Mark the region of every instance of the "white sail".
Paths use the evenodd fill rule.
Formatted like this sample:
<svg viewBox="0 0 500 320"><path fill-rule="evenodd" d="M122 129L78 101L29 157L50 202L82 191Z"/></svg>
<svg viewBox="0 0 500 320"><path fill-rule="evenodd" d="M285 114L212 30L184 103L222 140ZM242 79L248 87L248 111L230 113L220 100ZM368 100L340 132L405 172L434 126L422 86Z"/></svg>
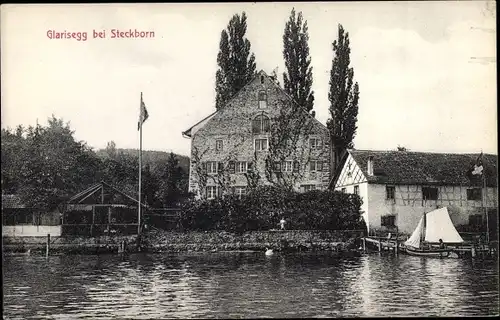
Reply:
<svg viewBox="0 0 500 320"><path fill-rule="evenodd" d="M452 222L449 216L448 210L445 206L444 208L437 209L427 213L426 216L426 220L425 241L430 242L439 242L439 238L445 243L462 243L463 239L457 231Z"/></svg>
<svg viewBox="0 0 500 320"><path fill-rule="evenodd" d="M422 217L419 222L416 228L409 239L404 243L406 244L404 245L413 247L418 248L420 247L420 243L423 225L423 217Z"/></svg>

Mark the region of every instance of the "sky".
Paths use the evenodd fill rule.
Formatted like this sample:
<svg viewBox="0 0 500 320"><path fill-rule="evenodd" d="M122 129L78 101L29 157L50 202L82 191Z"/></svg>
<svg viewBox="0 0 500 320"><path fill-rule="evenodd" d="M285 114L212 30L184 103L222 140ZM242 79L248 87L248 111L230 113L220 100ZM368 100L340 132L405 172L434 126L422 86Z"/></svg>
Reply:
<svg viewBox="0 0 500 320"><path fill-rule="evenodd" d="M316 117L325 124L329 116L329 74L333 57L332 43L337 37L340 23L349 34L351 45L351 65L360 88L358 129L354 142L356 149L394 150L400 145L414 151L447 152L480 152L497 153L496 54L496 20L494 2L468 1L400 2L259 3L185 4L1 5L1 128L44 124L52 114L68 122L78 140L83 140L96 149L104 148L109 141L115 141L117 148L139 148L139 135L137 129L141 91L149 114L143 128L143 150L171 151L189 156L191 144L181 133L215 110L215 85L216 61L221 33L233 15L245 11L248 17L247 37L256 56L257 70L263 70L269 74L277 67L280 75L284 70L282 34L291 10L301 11L308 24L310 53L312 60ZM111 38L111 29L153 31L155 38ZM87 40L63 39L50 39L47 34L50 29L56 32L87 32ZM106 31L106 38L93 38L94 31Z"/></svg>

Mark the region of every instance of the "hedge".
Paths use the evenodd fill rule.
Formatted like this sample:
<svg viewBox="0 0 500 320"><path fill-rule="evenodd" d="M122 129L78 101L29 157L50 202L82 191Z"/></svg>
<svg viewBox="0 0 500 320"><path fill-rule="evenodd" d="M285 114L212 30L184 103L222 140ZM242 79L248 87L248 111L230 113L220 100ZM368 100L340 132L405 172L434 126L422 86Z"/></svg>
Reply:
<svg viewBox="0 0 500 320"><path fill-rule="evenodd" d="M183 229L200 231L221 230L232 232L240 232L275 229L279 228L279 222L283 216L286 221L286 228L297 230L365 230L366 226L361 216L360 209L362 202L360 198L356 195L327 190L323 191L315 190L304 193L281 189L276 187L266 186L251 190L240 199L236 196L230 195L211 200L193 200L183 205L181 216L181 224Z"/></svg>

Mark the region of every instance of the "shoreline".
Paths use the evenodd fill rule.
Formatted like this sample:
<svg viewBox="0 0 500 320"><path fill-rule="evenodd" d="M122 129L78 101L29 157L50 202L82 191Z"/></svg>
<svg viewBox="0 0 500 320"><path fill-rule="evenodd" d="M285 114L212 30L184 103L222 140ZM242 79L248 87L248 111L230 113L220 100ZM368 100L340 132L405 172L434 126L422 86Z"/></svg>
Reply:
<svg viewBox="0 0 500 320"><path fill-rule="evenodd" d="M350 253L359 251L361 235L350 234L354 231L306 230L264 231L255 231L238 234L222 231L215 231L205 232L191 231L185 232L156 230L144 234L141 239L141 247L137 246L137 236L73 237L53 237L50 242L49 255L93 254L134 253L171 253L194 252L257 252L264 251L269 248L277 252L304 252L325 251L343 253ZM13 237L3 236L3 255L35 255L46 255L47 245L47 237Z"/></svg>

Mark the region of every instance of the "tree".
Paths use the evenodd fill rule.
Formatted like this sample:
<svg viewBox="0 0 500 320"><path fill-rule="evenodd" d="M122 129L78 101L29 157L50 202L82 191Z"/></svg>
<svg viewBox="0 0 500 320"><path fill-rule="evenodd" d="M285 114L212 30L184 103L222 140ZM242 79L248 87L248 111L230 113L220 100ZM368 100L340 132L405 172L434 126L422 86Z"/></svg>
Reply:
<svg viewBox="0 0 500 320"><path fill-rule="evenodd" d="M84 142L74 140L74 133L68 124L53 116L48 121L48 127L43 127L38 124L34 127L28 127L21 156L23 160L18 177L19 183L16 192L26 205L49 210L53 209L63 201L89 185L95 182L99 169L99 160L93 151Z"/></svg>
<svg viewBox="0 0 500 320"><path fill-rule="evenodd" d="M116 157L117 153L116 147L116 143L113 141L109 141L111 142L108 142L105 150L108 156L113 159Z"/></svg>
<svg viewBox="0 0 500 320"><path fill-rule="evenodd" d="M250 53L251 45L250 41L244 37L247 29L247 18L244 11L241 16L238 14L233 15L226 29L221 32L220 49L217 58L218 69L216 73L216 108L217 110L224 106L227 101L239 90L252 79L255 74L256 66L254 53Z"/></svg>
<svg viewBox="0 0 500 320"><path fill-rule="evenodd" d="M292 189L295 184L303 178L305 170L309 164L311 153L308 143L309 135L314 132L314 126L311 116L295 103L288 103L282 100L281 106L276 114L272 116L268 144L268 150L265 157L265 177L272 185L283 188L285 190ZM292 160L292 170L284 173L281 167L287 160ZM322 153L317 155L321 157ZM306 162L302 162L305 158Z"/></svg>
<svg viewBox="0 0 500 320"><path fill-rule="evenodd" d="M338 39L333 42L333 49L334 55L330 77L330 90L328 96L330 103L330 118L327 122L327 126L330 132L333 155L332 159L333 163L332 169L335 170L340 161L342 155L346 149L354 147L353 140L356 134L359 96L359 87L357 82L353 84L354 71L350 64L350 52L349 33L344 31L343 26L339 24L338 29Z"/></svg>
<svg viewBox="0 0 500 320"><path fill-rule="evenodd" d="M183 169L179 166L179 161L175 155L175 154L171 152L168 159L161 170L161 182L160 193L159 197L164 207L172 206L174 204L178 202L181 196L187 194L183 181L186 175Z"/></svg>
<svg viewBox="0 0 500 320"><path fill-rule="evenodd" d="M149 162L142 169L142 183L141 198L141 202L153 207L159 205L157 196L159 189L159 179L152 173L151 168Z"/></svg>
<svg viewBox="0 0 500 320"><path fill-rule="evenodd" d="M311 60L309 53L308 38L309 40L307 21L303 22L302 12L299 12L297 18L295 9L292 9L290 17L285 26L283 38L283 55L285 62L286 70L283 74L284 84L284 89L298 104L309 112L313 109L314 99L314 92L311 88L313 82Z"/></svg>
<svg viewBox="0 0 500 320"><path fill-rule="evenodd" d="M26 152L26 140L23 136L26 130L22 126L18 126L15 130L1 128L1 170L2 192L9 194L16 193L19 186L19 180L21 169L26 158L23 156Z"/></svg>

